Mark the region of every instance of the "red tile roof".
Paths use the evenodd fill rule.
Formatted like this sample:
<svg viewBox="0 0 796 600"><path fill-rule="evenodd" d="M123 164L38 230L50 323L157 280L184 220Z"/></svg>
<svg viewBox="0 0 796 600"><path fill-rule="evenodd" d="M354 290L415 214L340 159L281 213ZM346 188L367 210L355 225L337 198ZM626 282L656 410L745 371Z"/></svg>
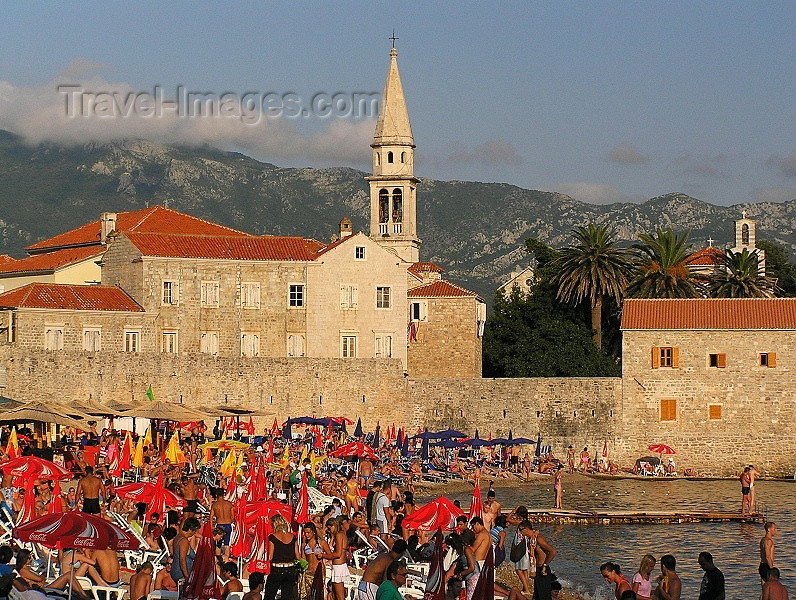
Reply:
<svg viewBox="0 0 796 600"><path fill-rule="evenodd" d="M476 293L444 280L439 280L416 287L408 291L408 298L426 298L437 297L441 298L450 297L471 297L480 298Z"/></svg>
<svg viewBox="0 0 796 600"><path fill-rule="evenodd" d="M621 326L622 330L747 329L796 330L796 298L753 298L748 299L626 299L623 304Z"/></svg>
<svg viewBox="0 0 796 600"><path fill-rule="evenodd" d="M160 206L155 206L135 211L117 213L116 229L120 232L132 231L145 233L149 232L217 235L230 235L249 236L249 234ZM40 252L46 249L74 246L96 245L100 243L101 231L101 223L99 219L82 226L36 243L26 248L29 253Z"/></svg>
<svg viewBox="0 0 796 600"><path fill-rule="evenodd" d="M0 295L0 307L9 308L31 308L77 310L144 312L144 309L120 288L111 286L32 283Z"/></svg>
<svg viewBox="0 0 796 600"><path fill-rule="evenodd" d="M100 257L106 249L101 246L86 246L88 247L67 248L42 254L37 254L17 260L0 260L0 274L11 274L18 275L22 273L43 272L52 272L60 268L94 257Z"/></svg>
<svg viewBox="0 0 796 600"><path fill-rule="evenodd" d="M416 262L411 265L408 269L411 273L419 277L421 273L426 272L443 273L444 269L438 265L432 262Z"/></svg>
<svg viewBox="0 0 796 600"><path fill-rule="evenodd" d="M315 240L298 237L282 236L227 236L162 234L150 233L126 233L126 237L141 251L144 256L228 260L265 260L310 261L314 260L324 245Z"/></svg>
<svg viewBox="0 0 796 600"><path fill-rule="evenodd" d="M688 258L687 263L690 266L695 266L699 265L708 266L719 265L726 252L716 247L706 247L694 253Z"/></svg>

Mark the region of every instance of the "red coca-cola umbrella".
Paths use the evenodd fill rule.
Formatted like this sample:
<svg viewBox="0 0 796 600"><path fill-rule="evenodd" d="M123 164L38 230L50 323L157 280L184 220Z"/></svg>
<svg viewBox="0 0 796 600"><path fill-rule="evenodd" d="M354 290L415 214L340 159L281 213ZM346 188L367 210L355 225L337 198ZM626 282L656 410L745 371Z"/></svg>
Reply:
<svg viewBox="0 0 796 600"><path fill-rule="evenodd" d="M53 462L34 456L21 456L0 464L0 468L2 468L4 473L13 477L17 482L22 481L37 480L64 480L71 479L73 473Z"/></svg>
<svg viewBox="0 0 796 600"><path fill-rule="evenodd" d="M80 548L126 550L134 550L139 547L139 543L132 533L126 532L114 524L98 516L76 511L72 511L44 515L14 528L13 537L23 542L39 543L49 547L68 548Z"/></svg>
<svg viewBox="0 0 796 600"><path fill-rule="evenodd" d="M268 551L268 538L273 531L271 523L273 517L278 514L282 515L289 524L293 518L293 510L291 506L273 501L259 501L248 504L246 508L244 533L251 541L249 556L249 571L259 571L268 574L270 570Z"/></svg>
<svg viewBox="0 0 796 600"><path fill-rule="evenodd" d="M664 444L658 443L660 444L653 444L648 447L649 451L656 453L660 455L672 455L676 452L669 446Z"/></svg>
<svg viewBox="0 0 796 600"><path fill-rule="evenodd" d="M342 445L328 454L331 456L341 458L365 458L369 460L378 460L378 456L371 447L361 442L356 441Z"/></svg>
<svg viewBox="0 0 796 600"><path fill-rule="evenodd" d="M162 474L160 474L156 482L137 482L123 485L115 488L114 490L119 497L130 500L137 503L142 502L147 503L147 511L145 517L148 521L152 513L157 513L162 516L166 512L166 508L183 508L187 506L186 500L180 496L164 488Z"/></svg>
<svg viewBox="0 0 796 600"><path fill-rule="evenodd" d="M417 510L403 520L401 525L406 529L410 529L430 531L439 528L446 531L454 529L456 518L463 515L463 511L454 505L452 501L443 496L441 496Z"/></svg>
<svg viewBox="0 0 796 600"><path fill-rule="evenodd" d="M233 501L235 510L235 520L230 542L230 552L232 556L239 557L247 556L250 550L249 539L248 539L246 522L247 502L247 497L244 493L235 501Z"/></svg>
<svg viewBox="0 0 796 600"><path fill-rule="evenodd" d="M186 595L187 599L207 600L220 597L220 588L216 574L215 544L212 531L213 527L209 519L202 529L202 537L197 548L192 568L188 577L186 588Z"/></svg>
<svg viewBox="0 0 796 600"><path fill-rule="evenodd" d="M424 600L445 600L446 597L443 540L442 528L438 528L433 538L434 544L434 554L432 555L431 562L425 589Z"/></svg>
<svg viewBox="0 0 796 600"><path fill-rule="evenodd" d="M294 523L298 525L303 525L311 520L309 512L309 498L307 486L308 485L306 469L302 474L301 486L299 490L298 500L294 517Z"/></svg>
<svg viewBox="0 0 796 600"><path fill-rule="evenodd" d="M53 491L52 498L48 508L48 514L54 514L64 512L62 493L59 481L56 481Z"/></svg>

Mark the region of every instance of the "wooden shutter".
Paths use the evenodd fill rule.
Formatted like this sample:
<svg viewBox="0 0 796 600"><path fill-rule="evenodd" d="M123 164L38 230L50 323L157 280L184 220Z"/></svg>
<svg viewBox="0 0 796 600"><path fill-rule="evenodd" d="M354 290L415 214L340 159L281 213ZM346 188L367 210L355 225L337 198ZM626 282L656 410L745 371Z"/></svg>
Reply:
<svg viewBox="0 0 796 600"><path fill-rule="evenodd" d="M769 368L776 367L776 353L774 352L769 352L768 355L768 366Z"/></svg>
<svg viewBox="0 0 796 600"><path fill-rule="evenodd" d="M652 369L656 369L660 367L660 347L652 347L651 352L651 359Z"/></svg>
<svg viewBox="0 0 796 600"><path fill-rule="evenodd" d="M722 405L709 405L709 419L714 420L720 420L722 417Z"/></svg>
<svg viewBox="0 0 796 600"><path fill-rule="evenodd" d="M721 353L717 355L717 367L720 368L726 368L726 354L722 353Z"/></svg>
<svg viewBox="0 0 796 600"><path fill-rule="evenodd" d="M676 399L661 399L660 404L660 417L661 421L669 421L676 420Z"/></svg>
<svg viewBox="0 0 796 600"><path fill-rule="evenodd" d="M679 347L673 347L672 350L672 368L679 368L680 364L678 363L680 362L679 357Z"/></svg>

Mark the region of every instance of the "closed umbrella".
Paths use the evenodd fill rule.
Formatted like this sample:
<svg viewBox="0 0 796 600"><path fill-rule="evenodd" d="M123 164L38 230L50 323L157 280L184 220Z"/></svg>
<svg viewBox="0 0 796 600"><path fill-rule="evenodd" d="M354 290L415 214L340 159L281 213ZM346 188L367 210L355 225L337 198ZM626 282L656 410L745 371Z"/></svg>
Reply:
<svg viewBox="0 0 796 600"><path fill-rule="evenodd" d="M377 423L376 429L375 429L373 441L372 446L375 450L378 450L380 446L380 425Z"/></svg>
<svg viewBox="0 0 796 600"><path fill-rule="evenodd" d="M429 460L430 456L429 444L430 446L429 438L423 438L422 442L421 451L421 458L424 460Z"/></svg>
<svg viewBox="0 0 796 600"><path fill-rule="evenodd" d="M193 565L187 579L186 590L187 599L207 600L220 597L220 588L216 574L215 543L213 539L213 527L210 519L203 526L202 536L195 554Z"/></svg>
<svg viewBox="0 0 796 600"><path fill-rule="evenodd" d="M292 439L291 420L292 419L288 418L284 426L282 431L282 435L285 439L290 440Z"/></svg>
<svg viewBox="0 0 796 600"><path fill-rule="evenodd" d="M468 515L468 519L473 519L471 518L476 517L483 518L483 505L481 495L480 484L478 480L476 480L472 498L470 508Z"/></svg>
<svg viewBox="0 0 796 600"><path fill-rule="evenodd" d="M306 470L302 472L302 477L296 509L294 516L294 523L298 525L303 525L311 520L309 512L309 502L307 474Z"/></svg>
<svg viewBox="0 0 796 600"><path fill-rule="evenodd" d="M434 552L432 556L425 589L424 600L445 600L446 597L443 540L442 528L437 528L433 538L434 546Z"/></svg>
<svg viewBox="0 0 796 600"><path fill-rule="evenodd" d="M490 543L487 550L487 554L472 596L472 600L493 600L495 596L495 591L494 587L495 583L494 548Z"/></svg>
<svg viewBox="0 0 796 600"><path fill-rule="evenodd" d="M48 514L59 513L64 512L63 500L62 496L62 492L59 481L56 481L54 486L52 499L49 505L48 510Z"/></svg>
<svg viewBox="0 0 796 600"><path fill-rule="evenodd" d="M363 431L361 419L361 416L360 418L358 418L354 432L354 437L358 438L363 436Z"/></svg>
<svg viewBox="0 0 796 600"><path fill-rule="evenodd" d="M326 588L325 583L325 571L323 561L319 560L314 574L309 597L309 600L324 600Z"/></svg>

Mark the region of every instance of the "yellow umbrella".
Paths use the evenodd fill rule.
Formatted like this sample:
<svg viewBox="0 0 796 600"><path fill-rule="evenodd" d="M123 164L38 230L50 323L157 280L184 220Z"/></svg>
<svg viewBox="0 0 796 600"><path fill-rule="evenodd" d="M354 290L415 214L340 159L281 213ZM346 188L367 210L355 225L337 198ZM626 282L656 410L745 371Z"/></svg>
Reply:
<svg viewBox="0 0 796 600"><path fill-rule="evenodd" d="M200 445L199 449L203 450L216 448L217 449L244 449L249 448L251 444L235 440L214 440Z"/></svg>
<svg viewBox="0 0 796 600"><path fill-rule="evenodd" d="M282 467L284 467L288 465L290 461L290 457L289 446L290 445L286 444L284 450L280 463Z"/></svg>
<svg viewBox="0 0 796 600"><path fill-rule="evenodd" d="M220 467L219 470L222 475L226 477L231 476L234 472L236 464L236 453L233 449L227 456Z"/></svg>
<svg viewBox="0 0 796 600"><path fill-rule="evenodd" d="M136 445L136 447L132 457L132 466L136 468L141 468L144 464L144 437L140 436Z"/></svg>
<svg viewBox="0 0 796 600"><path fill-rule="evenodd" d="M166 449L166 458L173 464L183 464L187 462L184 453L183 453L179 444L179 433L175 432L172 436Z"/></svg>
<svg viewBox="0 0 796 600"><path fill-rule="evenodd" d="M323 462L327 458L325 454L318 456L312 454L310 455L311 465L311 472L314 478L316 475L316 466Z"/></svg>

